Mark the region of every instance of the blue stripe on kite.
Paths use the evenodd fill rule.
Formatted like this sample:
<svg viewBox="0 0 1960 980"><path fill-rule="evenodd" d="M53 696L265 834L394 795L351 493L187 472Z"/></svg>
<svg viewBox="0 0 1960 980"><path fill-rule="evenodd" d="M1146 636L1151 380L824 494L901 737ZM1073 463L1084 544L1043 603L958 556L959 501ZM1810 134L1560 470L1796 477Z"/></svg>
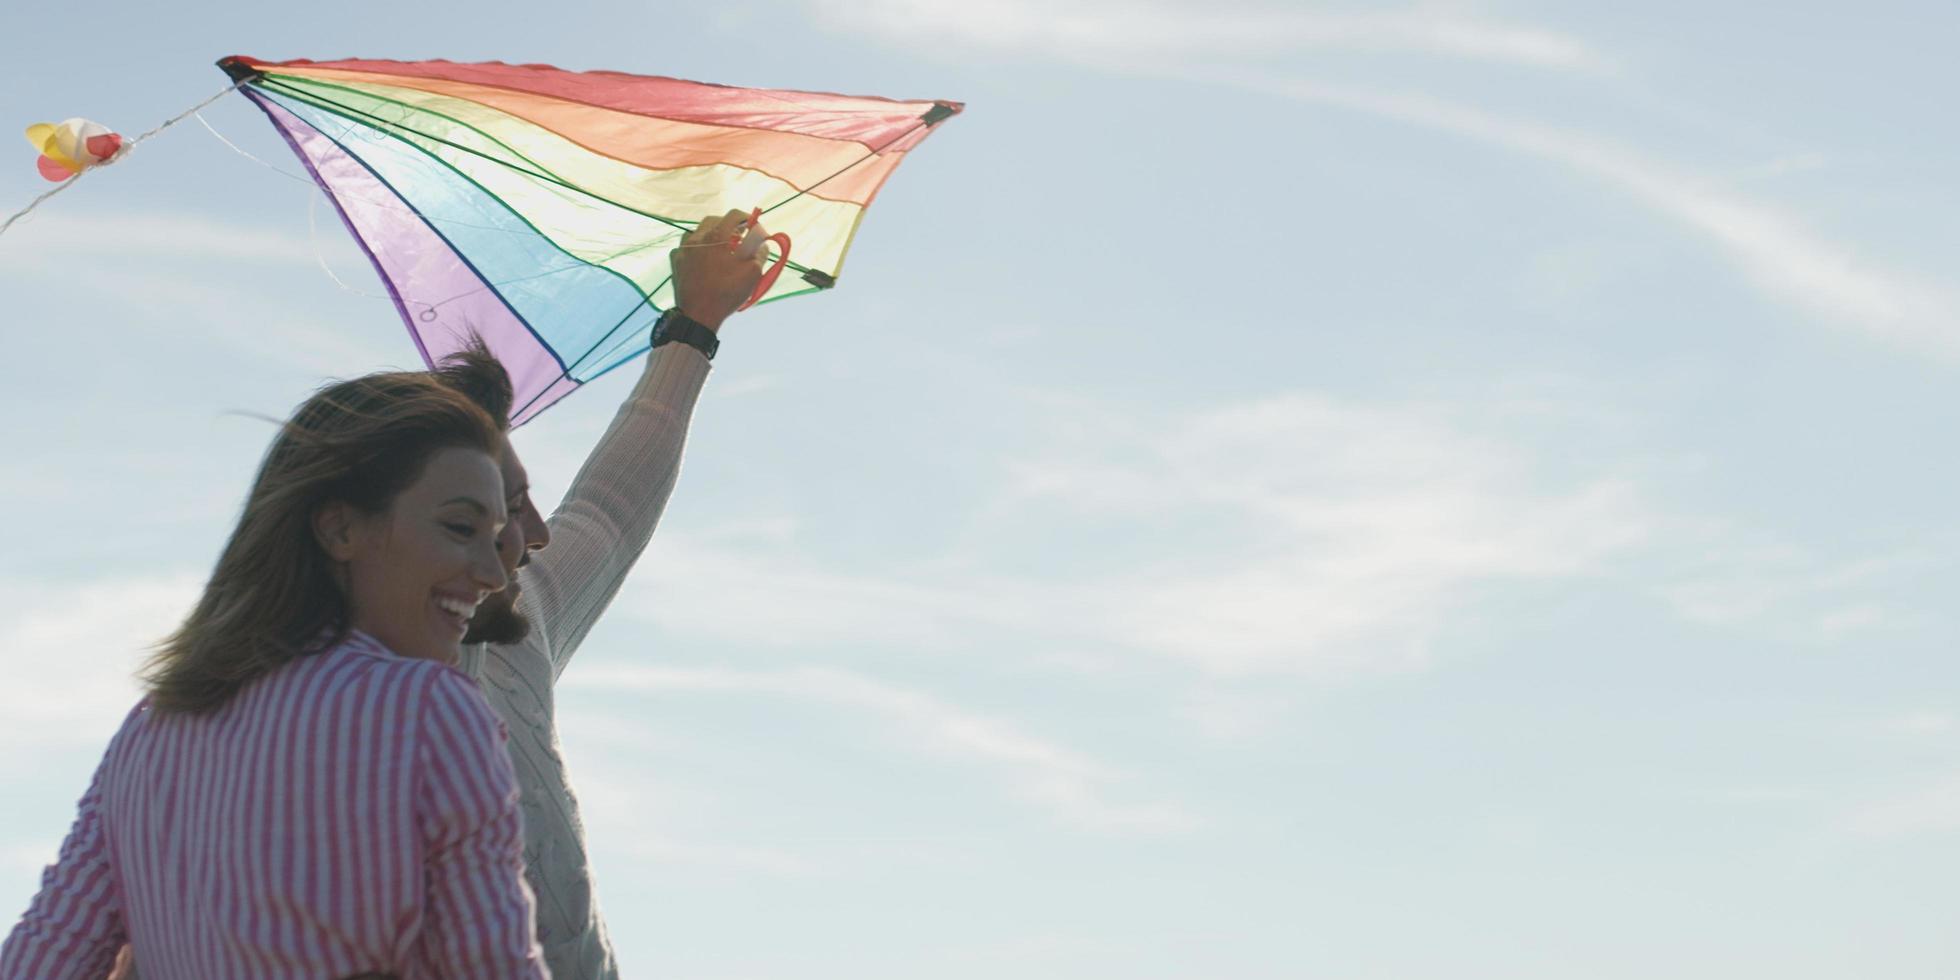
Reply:
<svg viewBox="0 0 1960 980"><path fill-rule="evenodd" d="M429 217L426 212L408 200L401 190L367 160L329 132L306 106L260 89L256 92L315 129L321 137L332 143L350 159L364 168L404 206L404 210L420 219L437 238L441 239L455 256L513 316L563 370L563 361L526 318L485 275ZM422 351L425 361L433 367L433 361L423 343L419 326L408 311L396 283L389 279L377 260L376 267L407 324L411 337ZM308 160L308 169L332 198L335 190L322 181ZM353 131L353 124L339 127L343 136ZM419 297L413 300L419 306L435 305ZM317 114L340 119L332 113L321 112ZM296 152L305 162L306 156L295 147Z"/></svg>
<svg viewBox="0 0 1960 980"><path fill-rule="evenodd" d="M297 100L274 96L280 106L319 130L417 212L430 227L564 368L566 356L590 351L617 334L618 310L643 307L620 328L646 335L659 311L645 308L641 293L616 274L569 255L525 222L511 208L417 146L392 137L374 140L359 137L370 128ZM587 382L618 364L577 367L565 372L573 381ZM437 307L457 297L421 296L412 300Z"/></svg>

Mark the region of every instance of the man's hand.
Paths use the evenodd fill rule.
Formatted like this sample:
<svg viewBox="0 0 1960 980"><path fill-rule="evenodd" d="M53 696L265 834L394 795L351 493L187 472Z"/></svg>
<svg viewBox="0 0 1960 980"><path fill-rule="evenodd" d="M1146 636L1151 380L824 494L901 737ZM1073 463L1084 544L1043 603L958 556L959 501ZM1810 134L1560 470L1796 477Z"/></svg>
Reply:
<svg viewBox="0 0 1960 980"><path fill-rule="evenodd" d="M670 252L677 306L684 315L717 332L725 319L747 302L761 278L767 259L766 249L744 258L730 244L749 215L741 210L731 210L720 217L704 217L694 230L685 235L680 246Z"/></svg>

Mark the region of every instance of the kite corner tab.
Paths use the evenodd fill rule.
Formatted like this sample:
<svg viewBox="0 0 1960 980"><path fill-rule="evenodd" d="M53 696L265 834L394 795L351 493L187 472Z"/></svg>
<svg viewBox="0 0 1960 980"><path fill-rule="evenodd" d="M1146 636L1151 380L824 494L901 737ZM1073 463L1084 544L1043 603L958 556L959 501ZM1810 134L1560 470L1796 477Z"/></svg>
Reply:
<svg viewBox="0 0 1960 980"><path fill-rule="evenodd" d="M216 65L226 72L236 84L242 84L256 81L262 77L262 72L246 63L243 59L237 56L228 56L217 61Z"/></svg>
<svg viewBox="0 0 1960 980"><path fill-rule="evenodd" d="M955 114L957 110L942 103L936 103L920 117L925 124L931 125L950 117Z"/></svg>
<svg viewBox="0 0 1960 980"><path fill-rule="evenodd" d="M835 277L819 270L812 269L803 273L802 278L807 282L819 289L830 289L836 285Z"/></svg>

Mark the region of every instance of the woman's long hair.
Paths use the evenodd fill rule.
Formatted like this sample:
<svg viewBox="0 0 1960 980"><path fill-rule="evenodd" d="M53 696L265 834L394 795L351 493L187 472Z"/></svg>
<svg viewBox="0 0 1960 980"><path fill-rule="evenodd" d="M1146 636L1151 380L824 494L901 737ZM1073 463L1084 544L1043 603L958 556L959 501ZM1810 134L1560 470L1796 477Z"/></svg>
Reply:
<svg viewBox="0 0 1960 980"><path fill-rule="evenodd" d="M340 500L369 515L385 513L398 494L418 480L431 455L446 448L471 448L495 455L499 448L498 425L468 398L421 371L374 374L324 387L299 407L274 440L252 485L241 516L196 606L179 628L161 643L140 674L158 711L199 714L216 710L252 681L301 656L340 642L350 627L345 595L335 576L335 565L315 537L313 520L321 506Z"/></svg>

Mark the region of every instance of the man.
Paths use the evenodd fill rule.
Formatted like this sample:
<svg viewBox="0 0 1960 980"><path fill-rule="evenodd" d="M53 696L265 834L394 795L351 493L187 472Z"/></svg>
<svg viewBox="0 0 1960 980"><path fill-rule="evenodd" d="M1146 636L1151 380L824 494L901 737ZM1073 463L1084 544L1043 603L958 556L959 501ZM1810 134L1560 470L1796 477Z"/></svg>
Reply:
<svg viewBox="0 0 1960 980"><path fill-rule="evenodd" d="M594 897L577 805L558 750L552 686L647 545L675 483L690 417L708 372L722 322L747 300L762 274L763 256L744 257L724 245L740 232L745 213L733 210L720 218L707 218L671 253L677 310L663 318L641 377L547 522L529 499L527 471L507 444L502 463L510 520L499 543L512 585L479 606L464 641L461 668L476 679L510 731L508 745L522 791L527 879L537 903L537 935L557 980L613 980L618 970ZM448 362L436 374L480 402L486 374L502 372L479 350ZM485 404L495 418L507 417L508 394L503 405Z"/></svg>

